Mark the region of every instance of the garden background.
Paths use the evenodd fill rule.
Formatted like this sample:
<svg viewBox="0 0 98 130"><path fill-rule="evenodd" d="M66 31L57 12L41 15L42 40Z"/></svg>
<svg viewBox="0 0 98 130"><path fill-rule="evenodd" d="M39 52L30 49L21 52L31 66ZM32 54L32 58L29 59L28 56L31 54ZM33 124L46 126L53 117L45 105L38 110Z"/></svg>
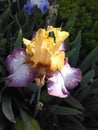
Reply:
<svg viewBox="0 0 98 130"><path fill-rule="evenodd" d="M57 9L57 14L55 11L52 17L49 16L49 10L45 14L41 14L40 10L36 10L32 15L28 15L23 9L23 7L27 0L1 0L0 3L0 130L98 130L98 0L58 0L58 3L53 2L55 1L50 0L51 5ZM39 92L36 87L35 82L26 88L14 88L6 86L6 77L8 76L8 72L6 68L5 60L8 55L16 48L20 47L24 47L22 43L23 36L31 40L33 33L40 28L45 28L47 25L47 19L50 19L49 24L56 27L60 27L64 30L69 32L70 34L69 38L66 40L66 44L67 48L66 51L66 55L69 59L70 65L74 67L79 67L82 71L82 80L78 87L70 91L70 95L66 98L60 98L48 95L45 85L41 90L39 98ZM38 105L38 101L41 103Z"/></svg>

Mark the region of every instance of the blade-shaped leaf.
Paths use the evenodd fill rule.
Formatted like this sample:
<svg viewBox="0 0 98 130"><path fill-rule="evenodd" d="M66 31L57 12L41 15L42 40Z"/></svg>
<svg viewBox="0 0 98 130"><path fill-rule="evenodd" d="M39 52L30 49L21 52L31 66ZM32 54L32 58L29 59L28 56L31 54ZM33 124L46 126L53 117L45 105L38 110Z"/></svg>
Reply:
<svg viewBox="0 0 98 130"><path fill-rule="evenodd" d="M66 55L68 58L72 56L76 50L76 48L71 49L70 51L68 51Z"/></svg>
<svg viewBox="0 0 98 130"><path fill-rule="evenodd" d="M80 84L81 87L74 93L74 96L78 95L79 100L83 100L86 95L88 92L91 86L89 85L88 87L88 84L90 81L95 75L95 71L93 69L91 70L84 75Z"/></svg>
<svg viewBox="0 0 98 130"><path fill-rule="evenodd" d="M6 73L5 69L3 65L0 65L0 72L4 77L6 74Z"/></svg>
<svg viewBox="0 0 98 130"><path fill-rule="evenodd" d="M72 29L75 21L76 15L76 10L74 10L74 11L69 19L67 23L63 28L65 30L69 32L71 32Z"/></svg>
<svg viewBox="0 0 98 130"><path fill-rule="evenodd" d="M7 8L0 16L0 21L3 23L4 20L6 20L6 17L10 15L10 8Z"/></svg>
<svg viewBox="0 0 98 130"><path fill-rule="evenodd" d="M8 32L11 28L14 22L15 21L13 21L9 23L5 29L4 27L4 32L5 34L7 30Z"/></svg>
<svg viewBox="0 0 98 130"><path fill-rule="evenodd" d="M85 58L80 67L81 68L83 72L91 66L94 61L95 63L96 59L98 62L98 46L95 47L97 48L94 48L90 54Z"/></svg>
<svg viewBox="0 0 98 130"><path fill-rule="evenodd" d="M15 130L22 130L20 129L25 130L27 130L22 119L20 117L16 119L16 123L14 124ZM33 118L29 115L28 116L28 120L30 121L34 128L34 130L40 130L40 128L38 122ZM31 130L33 130L32 128Z"/></svg>
<svg viewBox="0 0 98 130"><path fill-rule="evenodd" d="M7 97L3 97L2 100L2 109L3 113L8 120L14 123L16 122L15 119L14 114L12 109L11 98Z"/></svg>
<svg viewBox="0 0 98 130"><path fill-rule="evenodd" d="M76 49L73 54L70 58L70 63L72 66L76 66L76 65L78 61L80 49L81 41L81 32L80 30L76 37L74 41L73 42L73 48L75 48Z"/></svg>
<svg viewBox="0 0 98 130"><path fill-rule="evenodd" d="M77 95L77 99L82 102L83 100L86 96L90 90L91 89L91 85L87 85L89 86L86 86L81 90L80 91Z"/></svg>
<svg viewBox="0 0 98 130"><path fill-rule="evenodd" d="M25 126L26 130L34 130L34 129L29 120L25 112L26 111L23 111L20 107L19 111L20 109L21 116Z"/></svg>
<svg viewBox="0 0 98 130"><path fill-rule="evenodd" d="M73 115L82 114L82 112L76 109L62 106L54 105L50 106L49 107L47 110L47 117L51 115L51 114L62 115Z"/></svg>
<svg viewBox="0 0 98 130"><path fill-rule="evenodd" d="M72 96L70 94L68 97L63 100L72 106L79 109L84 110L84 109L80 102Z"/></svg>
<svg viewBox="0 0 98 130"><path fill-rule="evenodd" d="M41 96L42 97L40 97L42 102L46 103L52 100L53 100L54 97L49 95L47 92L47 90L43 90L45 91L42 91Z"/></svg>
<svg viewBox="0 0 98 130"><path fill-rule="evenodd" d="M82 87L85 87L95 75L95 72L93 68L92 70L91 70L84 75L80 84L81 84Z"/></svg>
<svg viewBox="0 0 98 130"><path fill-rule="evenodd" d="M96 104L91 105L91 104L86 106L87 111L91 112L92 115L92 113L98 115L98 103Z"/></svg>
<svg viewBox="0 0 98 130"><path fill-rule="evenodd" d="M70 116L71 117L67 117L68 122L66 124L66 129L73 130L86 130L85 126L83 126L83 125L77 118Z"/></svg>
<svg viewBox="0 0 98 130"><path fill-rule="evenodd" d="M22 109L19 107L20 112L21 116L21 118L19 118L18 122L15 123L19 123L15 125L16 130L21 130L22 126L23 128L23 130L40 130L40 127L37 121L32 117L28 114ZM21 119L22 117L22 121Z"/></svg>
<svg viewBox="0 0 98 130"><path fill-rule="evenodd" d="M55 112L56 115L75 115L82 114L82 112L76 109L67 107L59 106L58 106Z"/></svg>
<svg viewBox="0 0 98 130"><path fill-rule="evenodd" d="M16 119L16 122L14 126L15 128L15 130L21 130L22 127L22 130L26 130L26 129L25 125L23 121L20 117ZM28 120L30 121L34 128L34 130L40 130L40 128L38 122L33 118L29 115L28 116ZM33 130L33 129L32 128L32 130Z"/></svg>
<svg viewBox="0 0 98 130"><path fill-rule="evenodd" d="M17 48L22 47L22 42L23 36L22 29L20 29L17 36L16 40L14 44L14 49Z"/></svg>

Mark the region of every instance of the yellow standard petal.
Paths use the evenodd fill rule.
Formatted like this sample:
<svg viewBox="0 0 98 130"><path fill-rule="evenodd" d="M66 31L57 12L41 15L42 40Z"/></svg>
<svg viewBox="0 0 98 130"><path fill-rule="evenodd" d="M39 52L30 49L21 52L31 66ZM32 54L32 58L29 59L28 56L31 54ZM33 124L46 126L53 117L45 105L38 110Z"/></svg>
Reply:
<svg viewBox="0 0 98 130"><path fill-rule="evenodd" d="M32 40L30 41L24 38L23 37L23 41L26 46L26 51L29 56L30 54L30 62L34 63L33 66L33 67L37 67L35 66L39 65L43 66L51 70L59 70L63 67L64 63L65 53L63 51L59 51L59 49L61 45L62 41L63 43L64 41L69 35L69 33L64 31L61 31L61 28L55 28L51 26L49 26L48 25L47 30L43 29L39 29L38 31ZM48 34L51 32L53 32L55 36L55 39Z"/></svg>

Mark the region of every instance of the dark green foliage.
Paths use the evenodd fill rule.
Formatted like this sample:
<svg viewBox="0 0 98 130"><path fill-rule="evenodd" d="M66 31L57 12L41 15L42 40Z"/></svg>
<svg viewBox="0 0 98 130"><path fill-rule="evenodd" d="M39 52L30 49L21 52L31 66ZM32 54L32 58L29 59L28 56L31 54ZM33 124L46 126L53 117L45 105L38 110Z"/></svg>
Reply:
<svg viewBox="0 0 98 130"><path fill-rule="evenodd" d="M70 17L73 11L73 10L77 10L77 12L74 26L72 30L71 31L71 37L72 39L75 38L76 34L78 30L81 30L82 34L82 44L89 49L93 48L98 45L98 7L97 9L98 5L98 1L96 0L60 0L59 3L60 7L59 8L59 17L61 17L57 19L60 19L60 23L61 21L64 25L65 23Z"/></svg>
<svg viewBox="0 0 98 130"><path fill-rule="evenodd" d="M48 95L47 91L47 87L46 85L40 89L37 88L35 82L26 88L14 88L6 86L6 77L8 76L8 72L6 68L5 60L7 56L11 53L14 48L24 47L22 43L22 38L25 37L31 39L36 30L42 27L46 27L45 22L47 14L42 15L38 10L30 16L23 11L23 6L26 1L22 1L17 0L13 3L11 0L7 0L9 1L0 2L0 124L4 125L6 129L11 130L15 129L16 130L40 130L40 126L42 130L79 130L94 129L94 128L98 129L98 44L98 40L97 36L98 30L97 21L98 19L97 14L98 16L97 0L78 0L78 2L75 0L60 0L59 3L60 5L58 18L53 24L62 26L62 29L70 32L70 36L66 43L67 48L66 51L66 55L69 59L70 65L75 67L79 67L82 71L83 78L80 84L74 89L70 91L70 95L66 98L63 99ZM43 103L43 106L37 104L39 100ZM55 41L55 36L51 35ZM91 52L87 50L90 48Z"/></svg>

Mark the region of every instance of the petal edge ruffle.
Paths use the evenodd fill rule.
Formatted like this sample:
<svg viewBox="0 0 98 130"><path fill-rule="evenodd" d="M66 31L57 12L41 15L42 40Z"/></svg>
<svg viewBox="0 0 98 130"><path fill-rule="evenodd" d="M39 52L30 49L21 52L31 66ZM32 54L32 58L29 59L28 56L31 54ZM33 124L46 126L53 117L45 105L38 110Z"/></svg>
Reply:
<svg viewBox="0 0 98 130"><path fill-rule="evenodd" d="M8 58L7 56L5 63L6 61L7 66L7 70L11 73L14 73L12 72L16 71L16 69L26 61L27 56L25 50L26 49L20 48L16 49L11 53L13 54L8 55Z"/></svg>
<svg viewBox="0 0 98 130"><path fill-rule="evenodd" d="M59 72L55 72L51 75L53 76L49 76L48 74L47 79L47 86L49 95L56 96L62 98L63 98L67 97L69 93L66 88L64 84L64 81L60 72L58 71Z"/></svg>
<svg viewBox="0 0 98 130"><path fill-rule="evenodd" d="M70 66L68 63L68 61L66 57L66 62L61 71L62 76L64 81L65 87L68 89L72 89L76 87L81 80L82 78L82 73L80 69L79 68L75 68L71 67Z"/></svg>
<svg viewBox="0 0 98 130"><path fill-rule="evenodd" d="M6 84L9 86L18 87L25 87L31 83L34 79L35 77L35 72L34 74L32 68L31 70L31 65L29 64L24 64L19 67L18 68L14 73L9 75L7 78Z"/></svg>

